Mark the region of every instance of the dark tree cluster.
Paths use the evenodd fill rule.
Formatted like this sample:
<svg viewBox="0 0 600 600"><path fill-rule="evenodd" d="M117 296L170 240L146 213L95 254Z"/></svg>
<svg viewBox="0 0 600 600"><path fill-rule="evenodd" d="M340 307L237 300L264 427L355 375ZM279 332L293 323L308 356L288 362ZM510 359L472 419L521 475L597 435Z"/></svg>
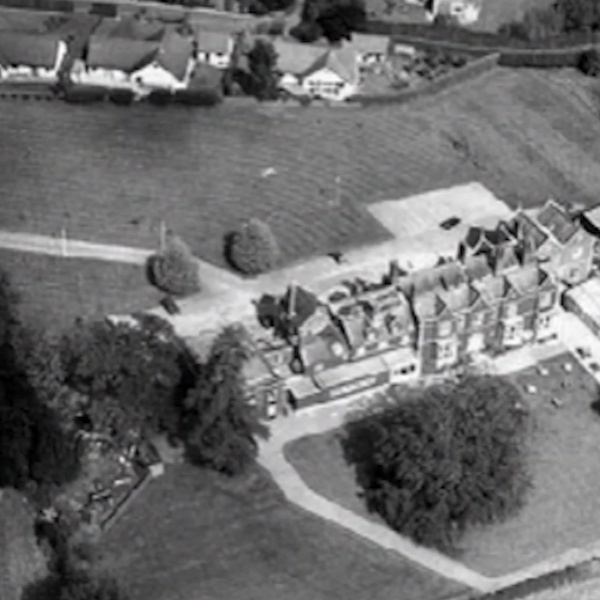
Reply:
<svg viewBox="0 0 600 600"><path fill-rule="evenodd" d="M227 327L217 337L212 346L208 360L201 368L195 387L189 393L185 402L184 425L185 439L190 460L196 464L210 468L228 475L237 475L255 460L258 452L257 437L267 437L268 431L248 402L243 370L244 364L249 358L249 352L240 330L234 327Z"/></svg>
<svg viewBox="0 0 600 600"><path fill-rule="evenodd" d="M136 318L137 324L118 323L114 324L108 321L79 322L64 342L62 357L68 385L88 397L90 402L88 413L95 430L110 435L117 441L126 439L131 432L144 435L164 429L172 431L176 430L177 414L177 403L191 371L190 360L184 349L177 341L172 327L160 318L146 315Z"/></svg>
<svg viewBox="0 0 600 600"><path fill-rule="evenodd" d="M519 390L500 378L468 376L458 383L430 387L420 391L407 391L393 409L388 408L347 425L343 445L346 458L355 468L357 480L369 509L380 514L392 528L422 544L450 550L469 526L489 524L510 517L523 505L530 482L526 461L527 412L521 407Z"/></svg>
<svg viewBox="0 0 600 600"><path fill-rule="evenodd" d="M352 32L363 28L366 20L366 13L364 0L306 0L303 9L301 23L289 32L300 41L308 43L316 40L323 36L331 42L338 42L344 39L350 40Z"/></svg>
<svg viewBox="0 0 600 600"><path fill-rule="evenodd" d="M79 469L79 455L74 433L62 425L57 414L46 402L60 383L60 369L53 371L54 356L45 353L48 348L34 351L32 344L32 335L21 323L17 314L18 297L14 292L6 275L0 272L0 487L11 487L32 491L59 485L76 477Z"/></svg>

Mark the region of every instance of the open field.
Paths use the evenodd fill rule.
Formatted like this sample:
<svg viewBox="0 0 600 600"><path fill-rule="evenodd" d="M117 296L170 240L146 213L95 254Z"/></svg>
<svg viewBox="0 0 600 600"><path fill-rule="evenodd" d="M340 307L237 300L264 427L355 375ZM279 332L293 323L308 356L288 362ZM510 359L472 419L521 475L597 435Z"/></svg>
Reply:
<svg viewBox="0 0 600 600"><path fill-rule="evenodd" d="M158 304L161 294L147 283L143 268L125 264L91 260L65 258L4 250L0 250L0 268L8 273L14 287L20 295L19 310L25 322L34 324L45 330L58 330L71 325L77 316L87 317L100 316L113 313L124 314L153 307Z"/></svg>
<svg viewBox="0 0 600 600"><path fill-rule="evenodd" d="M598 399L597 384L574 360L563 356L545 362L551 375L544 377L531 368L511 377L520 388L532 383L538 387L538 394L523 396L533 412L535 426L530 449L530 465L534 485L524 511L506 523L471 531L462 539L458 552L460 559L469 567L490 576L502 575L559 554L573 547L586 546L600 539L600 448L597 442L600 435L600 416L590 405ZM310 487L332 500L369 518L377 519L376 515L369 515L359 496L352 469L346 465L338 440L339 432L333 431L317 436L304 438L286 446L286 454ZM568 360L573 366L573 372L568 374L561 368ZM554 397L563 402L559 409L549 401Z"/></svg>
<svg viewBox="0 0 600 600"><path fill-rule="evenodd" d="M4 228L56 235L65 224L71 237L146 247L156 246L161 219L185 238L200 257L222 265L222 235L248 216L267 219L280 241L286 261L380 239L387 233L364 209L362 204L400 197L468 181L479 181L511 205L536 206L549 196L594 204L600 184L600 121L579 99L569 96L535 71L498 68L456 89L402 106L336 109L241 105L234 103L210 110L176 107L89 105L4 101L0 113L0 172L4 184L0 218ZM585 90L574 76L570 87ZM262 176L269 166L277 173Z"/></svg>
<svg viewBox="0 0 600 600"><path fill-rule="evenodd" d="M294 508L285 501L277 488L262 471L253 470L239 480L226 478L185 465L169 466L165 476L152 482L135 504L109 532L103 542L106 565L122 578L131 591L133 600L229 600L236 598L247 600L363 600L368 597L383 600L434 600L451 596L461 591L455 584L413 567L395 554L376 547L331 524Z"/></svg>

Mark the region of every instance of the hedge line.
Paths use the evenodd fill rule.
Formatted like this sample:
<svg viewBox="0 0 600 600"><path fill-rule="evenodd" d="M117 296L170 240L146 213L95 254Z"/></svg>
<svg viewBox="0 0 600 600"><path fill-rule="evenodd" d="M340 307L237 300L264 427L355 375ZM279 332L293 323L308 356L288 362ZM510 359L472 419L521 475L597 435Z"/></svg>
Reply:
<svg viewBox="0 0 600 600"><path fill-rule="evenodd" d="M443 90L476 77L477 76L492 69L498 64L499 54L488 54L487 56L475 60L463 67L440 77L424 87L420 89L409 89L394 93L369 96L357 96L354 100L364 105L368 105L394 103L402 104L419 97L424 97L435 94Z"/></svg>
<svg viewBox="0 0 600 600"><path fill-rule="evenodd" d="M425 41L447 42L487 48L491 50L496 50L513 48L530 49L568 48L574 46L595 43L600 40L600 36L592 32L574 32L539 41L528 41L493 33L477 32L450 25L445 26L439 25L400 23L391 23L376 21L369 21L360 30L365 33L386 35L398 38L398 42L404 38L419 38Z"/></svg>
<svg viewBox="0 0 600 600"><path fill-rule="evenodd" d="M55 12L74 12L74 3L70 0L0 0L0 6L12 8L16 8Z"/></svg>

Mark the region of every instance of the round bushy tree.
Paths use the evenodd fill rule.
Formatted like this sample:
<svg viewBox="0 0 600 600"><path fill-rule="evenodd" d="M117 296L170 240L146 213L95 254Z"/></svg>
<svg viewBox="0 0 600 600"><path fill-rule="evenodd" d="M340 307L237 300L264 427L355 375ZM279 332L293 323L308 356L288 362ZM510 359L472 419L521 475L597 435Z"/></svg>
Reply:
<svg viewBox="0 0 600 600"><path fill-rule="evenodd" d="M471 525L500 521L514 514L523 504L530 482L524 453L527 414L521 406L519 390L502 379L490 377L469 377L458 383L432 387L419 391L407 392L398 405L372 414L363 420L349 423L343 443L346 459L355 466L357 481L362 489L369 509L380 514L391 527L420 543L442 549L451 549L460 535Z"/></svg>
<svg viewBox="0 0 600 600"><path fill-rule="evenodd" d="M598 77L600 74L600 54L597 49L593 49L582 53L579 63L579 69L586 75L592 77Z"/></svg>
<svg viewBox="0 0 600 600"><path fill-rule="evenodd" d="M279 250L277 242L268 224L258 219L251 219L240 228L230 235L228 246L228 257L232 265L244 274L255 275L269 271L275 266L279 257Z"/></svg>
<svg viewBox="0 0 600 600"><path fill-rule="evenodd" d="M189 295L200 291L201 287L198 264L185 242L177 236L168 236L165 249L161 252L150 257L148 261L148 275L151 283L163 291L178 296Z"/></svg>

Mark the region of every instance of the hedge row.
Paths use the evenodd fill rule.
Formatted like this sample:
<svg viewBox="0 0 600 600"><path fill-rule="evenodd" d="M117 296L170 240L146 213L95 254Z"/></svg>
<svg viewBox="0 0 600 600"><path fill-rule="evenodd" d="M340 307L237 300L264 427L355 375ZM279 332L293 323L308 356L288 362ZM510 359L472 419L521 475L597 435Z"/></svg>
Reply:
<svg viewBox="0 0 600 600"><path fill-rule="evenodd" d="M398 42L411 43L415 41L407 38L419 38L424 41L447 42L481 47L496 50L515 48L532 49L566 48L581 45L595 43L600 40L600 36L592 32L574 32L539 41L529 41L494 33L477 32L450 25L437 25L402 23L392 23L376 21L368 21L360 30L365 33L386 35L396 38Z"/></svg>
<svg viewBox="0 0 600 600"><path fill-rule="evenodd" d="M592 46L575 49L567 49L560 51L512 51L502 52L499 59L499 64L503 66L514 67L553 68L562 67L578 67L580 63L583 53Z"/></svg>
<svg viewBox="0 0 600 600"><path fill-rule="evenodd" d="M394 93L369 96L357 96L355 101L359 102L364 105L395 103L402 104L419 97L424 97L435 94L443 90L476 77L483 73L492 69L498 64L499 54L488 54L487 56L473 61L465 66L440 77L424 87L419 89L409 89Z"/></svg>
<svg viewBox="0 0 600 600"><path fill-rule="evenodd" d="M74 3L70 0L0 0L0 6L15 8L35 10L54 12L74 12Z"/></svg>

